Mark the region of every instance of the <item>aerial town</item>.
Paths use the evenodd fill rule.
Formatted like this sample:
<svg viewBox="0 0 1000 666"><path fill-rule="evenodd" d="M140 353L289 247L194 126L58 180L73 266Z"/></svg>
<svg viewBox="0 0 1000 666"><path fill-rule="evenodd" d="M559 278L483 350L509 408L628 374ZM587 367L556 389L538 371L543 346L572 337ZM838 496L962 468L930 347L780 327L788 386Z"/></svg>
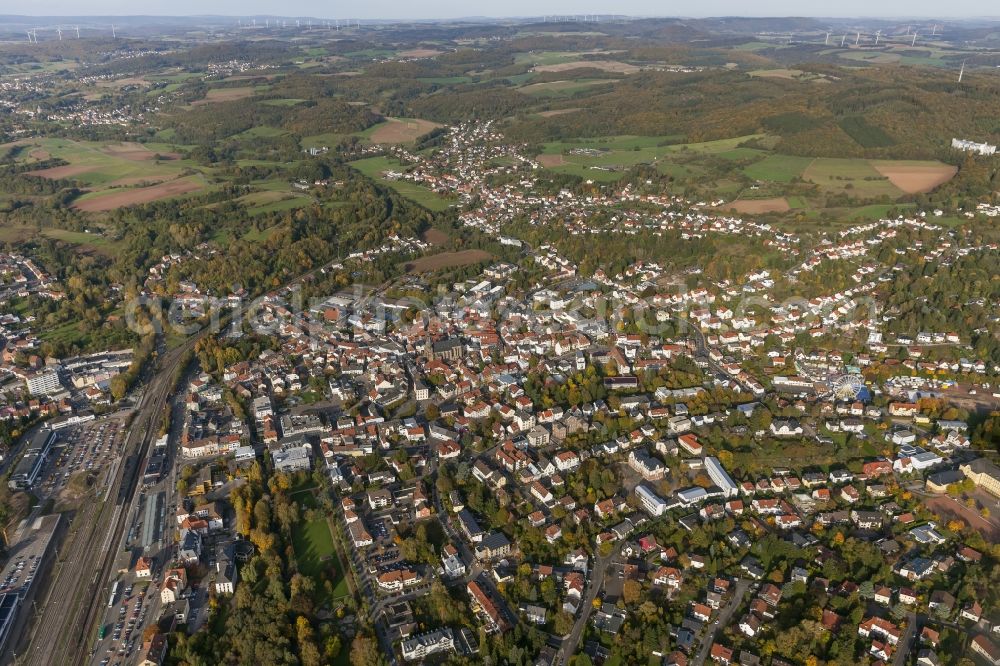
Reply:
<svg viewBox="0 0 1000 666"><path fill-rule="evenodd" d="M136 32L133 47L115 45L127 22L71 67L52 59L25 69L15 46L0 42L3 149L0 232L0 524L0 664L170 665L233 664L396 666L407 663L571 666L652 664L1000 666L1000 199L994 185L996 134L941 135L932 155L812 156L779 152L782 126L738 137L647 142L642 132L611 132L590 142L532 135L550 117L579 113L579 107L544 108L529 121L470 107L452 121L402 121L394 98L356 130L304 134L313 86L337 97L311 66L347 83L370 76L404 90L394 67L430 68L436 86L474 86L453 67L493 68L490 41L458 27L446 50L399 48L361 25L295 22L308 48L277 32L276 45L245 46L241 30L292 30L288 20L257 17L207 37L179 22L176 44ZM698 46L683 64L608 51L576 54L596 88L623 77L730 76ZM179 117L269 94L249 129L199 142ZM544 32L503 38L535 59L528 74L561 74L538 59ZM757 78L841 85L828 64ZM354 116L366 102L354 99L322 113ZM49 47L80 39L64 23ZM808 176L818 160L831 160L829 176ZM326 60L324 43L352 43ZM903 176L934 183L908 192ZM412 28L384 27L400 44ZM277 130L291 108L293 135ZM592 99L578 91L565 94L577 106ZM859 130L881 151L872 125ZM562 81L515 82L520 90ZM275 147L243 146L246 135Z"/></svg>

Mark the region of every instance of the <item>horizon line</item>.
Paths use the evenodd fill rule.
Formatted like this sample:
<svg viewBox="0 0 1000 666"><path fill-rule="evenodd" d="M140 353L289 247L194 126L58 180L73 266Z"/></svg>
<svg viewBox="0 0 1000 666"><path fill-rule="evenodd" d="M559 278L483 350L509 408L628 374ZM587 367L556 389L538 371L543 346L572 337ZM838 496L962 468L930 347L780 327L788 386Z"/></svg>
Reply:
<svg viewBox="0 0 1000 666"><path fill-rule="evenodd" d="M923 19L943 21L1000 20L1000 14L946 16L925 14L897 14L893 15L869 14L824 15L820 14L716 14L698 15L605 13L587 12L570 14L553 12L534 15L513 14L509 15L464 15L429 17L405 17L363 18L354 16L334 17L307 15L288 15L261 13L236 14L230 13L189 14L145 13L126 14L116 13L86 14L0 14L0 19L106 18L189 18L193 19L216 18L239 19L243 18L339 20L357 20L374 22L421 21L535 20L551 17L568 19L564 22L591 22L571 20L575 17L610 17L630 19L677 19L681 20L732 19L838 19L898 20Z"/></svg>

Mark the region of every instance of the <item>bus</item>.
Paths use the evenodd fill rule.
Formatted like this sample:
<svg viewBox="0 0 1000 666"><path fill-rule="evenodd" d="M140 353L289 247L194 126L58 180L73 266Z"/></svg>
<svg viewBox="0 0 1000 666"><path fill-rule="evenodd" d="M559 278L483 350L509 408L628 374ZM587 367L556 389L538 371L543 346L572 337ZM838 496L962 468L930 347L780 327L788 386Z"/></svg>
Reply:
<svg viewBox="0 0 1000 666"><path fill-rule="evenodd" d="M115 600L119 585L119 581L115 581L112 586L108 605L109 609L115 605Z"/></svg>
<svg viewBox="0 0 1000 666"><path fill-rule="evenodd" d="M105 638L106 634L106 625L102 625L99 629L98 634L98 640L102 640Z"/></svg>

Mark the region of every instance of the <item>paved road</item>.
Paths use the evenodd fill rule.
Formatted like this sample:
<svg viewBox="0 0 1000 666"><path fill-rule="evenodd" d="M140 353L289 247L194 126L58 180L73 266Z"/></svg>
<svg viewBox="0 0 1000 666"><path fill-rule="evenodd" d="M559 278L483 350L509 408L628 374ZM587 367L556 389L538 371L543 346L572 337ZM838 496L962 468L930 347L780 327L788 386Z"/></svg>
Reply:
<svg viewBox="0 0 1000 666"><path fill-rule="evenodd" d="M705 663L718 630L728 626L734 613L742 604L743 598L751 583L750 579L739 579L737 583L732 597L719 613L718 618L709 628L703 639L699 650L695 658L691 661L692 666L698 666Z"/></svg>
<svg viewBox="0 0 1000 666"><path fill-rule="evenodd" d="M593 603L602 587L607 571L617 552L617 550L608 556L595 558L594 566L590 573L590 579L584 595L581 601L582 606L579 614L569 635L563 640L562 645L552 666L560 666L566 663L575 653L587 624L590 614L593 609Z"/></svg>
<svg viewBox="0 0 1000 666"><path fill-rule="evenodd" d="M907 657L909 654L911 646L916 636L918 625L916 613L910 612L907 615L907 627L904 634L900 639L897 645L893 661L893 666L904 666L907 662Z"/></svg>

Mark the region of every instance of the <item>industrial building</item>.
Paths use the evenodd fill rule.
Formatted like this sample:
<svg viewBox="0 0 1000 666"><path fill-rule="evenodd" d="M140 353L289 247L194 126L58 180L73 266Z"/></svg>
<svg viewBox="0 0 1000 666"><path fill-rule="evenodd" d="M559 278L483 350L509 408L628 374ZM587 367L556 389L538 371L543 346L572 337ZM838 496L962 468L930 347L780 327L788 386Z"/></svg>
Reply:
<svg viewBox="0 0 1000 666"><path fill-rule="evenodd" d="M48 580L48 571L54 558L55 546L62 534L64 524L60 513L39 517L29 523L22 523L15 534L12 545L9 550L9 558L0 576L4 583L0 589L0 663L6 663L12 651L17 650L19 641L27 636L27 624L33 616L30 606Z"/></svg>
<svg viewBox="0 0 1000 666"><path fill-rule="evenodd" d="M8 483L10 490L28 490L32 488L40 473L52 445L58 437L57 432L46 430L39 430L33 437L20 461L11 473Z"/></svg>

